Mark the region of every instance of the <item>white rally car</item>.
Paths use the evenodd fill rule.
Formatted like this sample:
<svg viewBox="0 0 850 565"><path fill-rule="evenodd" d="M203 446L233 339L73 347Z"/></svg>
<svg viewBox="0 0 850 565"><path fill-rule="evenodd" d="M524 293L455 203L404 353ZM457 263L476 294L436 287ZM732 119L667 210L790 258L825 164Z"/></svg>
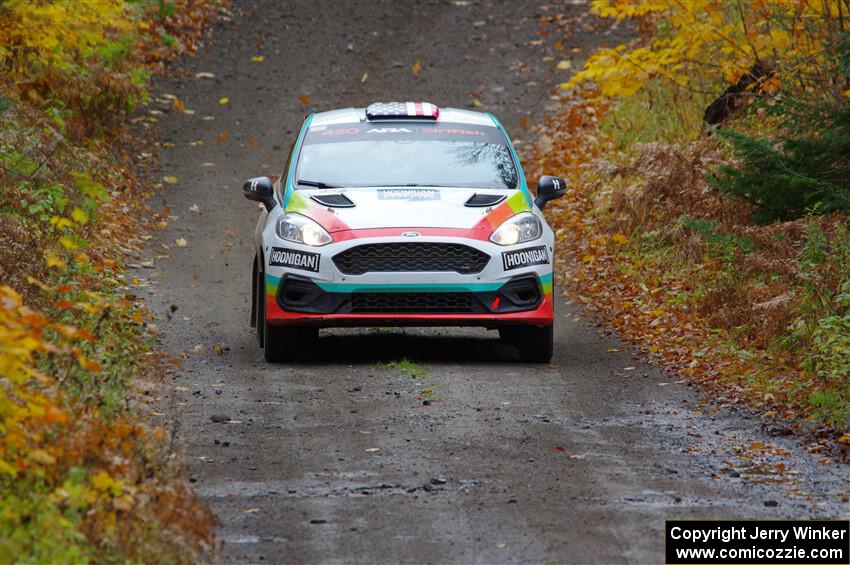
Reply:
<svg viewBox="0 0 850 565"><path fill-rule="evenodd" d="M267 362L297 357L312 348L320 328L347 326L480 326L498 330L502 338L518 348L521 361L549 362L553 348L553 271L554 237L541 211L545 203L567 192L563 180L545 175L539 181L536 200L529 192L515 151L503 126L490 114L409 102L373 104L366 108L350 108L307 115L281 175L275 182L265 176L251 179L242 187L246 197L264 204L255 232L256 254L253 270L252 317Z"/></svg>

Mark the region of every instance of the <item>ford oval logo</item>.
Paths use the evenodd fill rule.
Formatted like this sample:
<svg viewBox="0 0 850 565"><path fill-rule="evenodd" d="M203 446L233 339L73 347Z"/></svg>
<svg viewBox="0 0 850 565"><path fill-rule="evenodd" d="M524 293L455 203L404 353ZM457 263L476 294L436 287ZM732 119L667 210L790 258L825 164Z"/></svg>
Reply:
<svg viewBox="0 0 850 565"><path fill-rule="evenodd" d="M419 232L403 232L401 235L404 237L417 237L421 235Z"/></svg>

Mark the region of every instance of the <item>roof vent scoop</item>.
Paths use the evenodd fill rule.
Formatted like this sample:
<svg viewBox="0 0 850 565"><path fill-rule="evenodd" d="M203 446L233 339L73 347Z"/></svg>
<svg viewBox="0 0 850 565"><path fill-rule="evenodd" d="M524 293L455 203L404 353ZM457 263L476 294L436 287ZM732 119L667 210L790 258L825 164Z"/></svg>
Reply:
<svg viewBox="0 0 850 565"><path fill-rule="evenodd" d="M313 200L324 206L331 207L346 208L355 207L355 203L350 200L346 195L339 193L335 193L331 194L323 194L311 195Z"/></svg>
<svg viewBox="0 0 850 565"><path fill-rule="evenodd" d="M439 116L439 107L433 104L425 102L378 102L369 105L366 109L366 117L368 121L385 120L396 120L400 119L405 120L410 119L437 120Z"/></svg>
<svg viewBox="0 0 850 565"><path fill-rule="evenodd" d="M470 207L491 207L503 201L506 197L505 195L493 194L481 194L475 193L465 202L465 206Z"/></svg>

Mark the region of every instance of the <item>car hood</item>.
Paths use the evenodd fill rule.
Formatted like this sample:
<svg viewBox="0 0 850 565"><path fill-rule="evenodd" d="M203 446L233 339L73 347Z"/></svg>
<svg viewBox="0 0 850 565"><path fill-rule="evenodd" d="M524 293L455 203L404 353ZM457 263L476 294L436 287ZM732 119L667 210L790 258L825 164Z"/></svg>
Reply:
<svg viewBox="0 0 850 565"><path fill-rule="evenodd" d="M296 201L307 201L309 209L301 210L288 206L287 210L296 211L311 216L331 232L349 229L400 228L430 227L441 228L472 228L497 207L510 204L514 213L529 209L525 199L516 197L518 190L473 189L463 188L430 188L360 188L344 190L308 190L300 189L294 193ZM489 206L466 206L467 202L476 194L480 200L485 195L504 196L504 200ZM343 194L354 205L349 207L326 206L316 201L328 201L327 196ZM328 218L327 213L333 214L334 218ZM521 201L523 206L516 206Z"/></svg>

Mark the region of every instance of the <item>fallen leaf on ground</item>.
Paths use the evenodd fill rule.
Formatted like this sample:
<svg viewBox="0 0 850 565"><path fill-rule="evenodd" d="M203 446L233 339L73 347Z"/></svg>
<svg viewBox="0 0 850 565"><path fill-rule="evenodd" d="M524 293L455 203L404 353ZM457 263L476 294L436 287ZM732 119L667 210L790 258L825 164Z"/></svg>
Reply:
<svg viewBox="0 0 850 565"><path fill-rule="evenodd" d="M169 184L175 185L178 181L178 177L170 175L168 176L163 177L163 181Z"/></svg>
<svg viewBox="0 0 850 565"><path fill-rule="evenodd" d="M305 95L300 95L299 94L298 99L301 103L305 105L309 105L311 102L311 98Z"/></svg>
<svg viewBox="0 0 850 565"><path fill-rule="evenodd" d="M226 142L229 136L228 132L224 131L217 136L217 141L218 143L222 143Z"/></svg>
<svg viewBox="0 0 850 565"><path fill-rule="evenodd" d="M260 145L258 141L255 137L252 137L249 141L249 143L250 147L255 149L259 147Z"/></svg>
<svg viewBox="0 0 850 565"><path fill-rule="evenodd" d="M251 58L251 61L259 63L264 61L264 56L260 55L256 56L252 56Z"/></svg>
<svg viewBox="0 0 850 565"><path fill-rule="evenodd" d="M559 62L556 66L557 69L562 70L566 70L570 69L572 65L570 61L564 60Z"/></svg>
<svg viewBox="0 0 850 565"><path fill-rule="evenodd" d="M179 99L178 98L174 98L172 102L173 107L179 111L181 112L185 112L185 106L183 102Z"/></svg>
<svg viewBox="0 0 850 565"><path fill-rule="evenodd" d="M189 211L196 214L200 214L200 209L198 205L194 204L189 207Z"/></svg>
<svg viewBox="0 0 850 565"><path fill-rule="evenodd" d="M418 60L412 65L411 70L414 76L418 77L421 71L421 62Z"/></svg>
<svg viewBox="0 0 850 565"><path fill-rule="evenodd" d="M245 513L256 513L260 511L260 508L250 508L243 511Z"/></svg>
<svg viewBox="0 0 850 565"><path fill-rule="evenodd" d="M219 99L219 104L222 105L227 105L229 102L229 98L227 97L223 97Z"/></svg>
<svg viewBox="0 0 850 565"><path fill-rule="evenodd" d="M364 73L361 79L361 83L365 83L368 77L368 72L367 72L365 73Z"/></svg>
<svg viewBox="0 0 850 565"><path fill-rule="evenodd" d="M189 244L185 238L179 238L175 240L175 244L179 247L185 247Z"/></svg>
<svg viewBox="0 0 850 565"><path fill-rule="evenodd" d="M216 76L212 73L208 72L199 72L194 75L194 77L200 79L212 79Z"/></svg>

